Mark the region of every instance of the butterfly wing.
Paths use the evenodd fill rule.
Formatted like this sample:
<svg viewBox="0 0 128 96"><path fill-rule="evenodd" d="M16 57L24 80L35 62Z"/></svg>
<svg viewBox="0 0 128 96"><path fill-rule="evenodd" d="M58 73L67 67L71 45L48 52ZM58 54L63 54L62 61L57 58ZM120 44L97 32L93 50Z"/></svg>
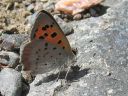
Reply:
<svg viewBox="0 0 128 96"><path fill-rule="evenodd" d="M62 31L54 19L50 14L45 11L40 11L37 16L31 32L31 41L28 43L23 45L22 50L21 62L22 62L24 66L24 70L31 70L33 74L44 73L50 71L54 69L59 68L63 65L65 65L69 59L70 59L74 56L71 50L71 48L67 39Z"/></svg>
<svg viewBox="0 0 128 96"><path fill-rule="evenodd" d="M58 45L68 52L69 53L73 54L72 53L72 51L69 43L66 37L61 29L55 20L52 16L52 15L47 12L43 10L41 11L37 14L37 15L34 25L31 31L31 40L36 39L37 39L41 38L46 40L47 41L52 43L53 44Z"/></svg>

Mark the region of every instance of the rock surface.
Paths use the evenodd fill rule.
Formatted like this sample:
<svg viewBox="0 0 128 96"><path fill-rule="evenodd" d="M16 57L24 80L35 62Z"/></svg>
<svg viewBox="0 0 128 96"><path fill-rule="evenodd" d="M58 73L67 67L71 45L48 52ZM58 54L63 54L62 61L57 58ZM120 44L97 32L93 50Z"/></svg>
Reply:
<svg viewBox="0 0 128 96"><path fill-rule="evenodd" d="M78 49L77 60L76 65L80 66L80 70L77 72L75 77L72 77L72 81L70 81L69 85L71 86L63 85L62 87L54 86L54 84L50 86L49 84L46 88L44 86L51 83L52 82L42 83L38 86L34 86L32 82L31 86L30 89L31 89L28 95L29 96L48 96L53 95L53 92L49 95L43 94L48 92L46 90L52 87L51 93L54 89L54 96L127 96L128 92L127 82L128 76L127 58L128 36L127 30L128 22L127 18L128 16L128 4L127 6L128 1L124 0L119 3L117 3L113 0L114 1L116 5L112 7L108 8L107 12L105 15L95 18L91 18L84 20L78 21L74 21L70 23L73 27L75 31L73 35L69 36L69 39L72 45ZM86 68L90 68L88 72L84 71ZM33 81L35 82L39 80L40 79ZM74 79L78 81L75 82ZM108 1L111 2L110 0Z"/></svg>
<svg viewBox="0 0 128 96"><path fill-rule="evenodd" d="M0 72L0 91L2 95L3 96L21 96L22 88L21 77L21 73L14 70L15 69L6 68L4 69Z"/></svg>
<svg viewBox="0 0 128 96"><path fill-rule="evenodd" d="M12 51L16 49L16 48L20 48L20 46L23 42L24 41L28 39L29 37L29 35L21 34L10 34L12 35L8 34L2 34L0 38L1 42L0 43L0 48L6 50Z"/></svg>

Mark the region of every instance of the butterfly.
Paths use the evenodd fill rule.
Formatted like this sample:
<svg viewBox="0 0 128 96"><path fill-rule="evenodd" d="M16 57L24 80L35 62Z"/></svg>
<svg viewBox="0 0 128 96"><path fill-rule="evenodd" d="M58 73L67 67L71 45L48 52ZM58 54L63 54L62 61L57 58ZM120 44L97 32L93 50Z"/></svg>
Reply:
<svg viewBox="0 0 128 96"><path fill-rule="evenodd" d="M22 63L24 67L23 70L26 71L31 70L32 74L37 75L35 74L40 74L51 71L52 70L58 68L60 68L66 64L68 65L66 66L71 66L66 62L73 59L74 55L71 48L69 43L66 37L61 29L55 20L52 16L52 15L47 12L43 10L40 10L36 16L36 17L35 21L31 30L30 41L26 43L25 42L22 46L21 59L21 63Z"/></svg>

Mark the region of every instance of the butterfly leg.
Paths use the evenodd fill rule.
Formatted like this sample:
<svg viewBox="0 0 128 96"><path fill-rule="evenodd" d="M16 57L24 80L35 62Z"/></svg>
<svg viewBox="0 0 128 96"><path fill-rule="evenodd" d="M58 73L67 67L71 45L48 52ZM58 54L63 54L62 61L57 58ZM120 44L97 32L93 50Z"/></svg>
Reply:
<svg viewBox="0 0 128 96"><path fill-rule="evenodd" d="M56 79L56 81L58 81L60 74L60 70Z"/></svg>
<svg viewBox="0 0 128 96"><path fill-rule="evenodd" d="M58 81L58 80L60 76L61 71L59 71L56 81ZM64 68L64 66L62 66L61 65L60 70L63 70Z"/></svg>
<svg viewBox="0 0 128 96"><path fill-rule="evenodd" d="M71 67L69 67L67 71L65 76L65 80L67 80L67 77Z"/></svg>

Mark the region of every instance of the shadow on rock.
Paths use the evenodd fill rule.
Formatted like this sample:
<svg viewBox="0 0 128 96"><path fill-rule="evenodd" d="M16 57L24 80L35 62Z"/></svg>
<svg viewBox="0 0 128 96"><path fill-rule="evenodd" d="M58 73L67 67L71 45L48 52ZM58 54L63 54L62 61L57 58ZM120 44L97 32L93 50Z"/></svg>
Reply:
<svg viewBox="0 0 128 96"><path fill-rule="evenodd" d="M94 6L94 8L97 12L99 16L101 16L105 14L106 14L107 10L109 7L108 6L100 5L96 5L98 6Z"/></svg>
<svg viewBox="0 0 128 96"><path fill-rule="evenodd" d="M23 77L22 79L22 96L27 96L28 92L29 94L30 86L28 82L26 82L26 81Z"/></svg>
<svg viewBox="0 0 128 96"><path fill-rule="evenodd" d="M108 6L100 5L101 4L94 6L93 7L89 9L84 11L83 13L86 14L87 13L91 13L89 14L93 17L98 17L103 15L106 14L107 10L109 7Z"/></svg>
<svg viewBox="0 0 128 96"><path fill-rule="evenodd" d="M66 80L69 81L73 82L84 76L88 74L88 70L89 72L90 68L85 68L87 69L80 70L80 67L78 66L73 66L71 67L72 71L69 71L68 75L67 76ZM36 86L41 85L43 83L44 83L56 80L59 74L59 78L57 79L65 79L65 78L67 71L64 71L60 72L60 76L59 73L50 75L42 79L44 80L41 81L37 83L39 84L36 84Z"/></svg>

